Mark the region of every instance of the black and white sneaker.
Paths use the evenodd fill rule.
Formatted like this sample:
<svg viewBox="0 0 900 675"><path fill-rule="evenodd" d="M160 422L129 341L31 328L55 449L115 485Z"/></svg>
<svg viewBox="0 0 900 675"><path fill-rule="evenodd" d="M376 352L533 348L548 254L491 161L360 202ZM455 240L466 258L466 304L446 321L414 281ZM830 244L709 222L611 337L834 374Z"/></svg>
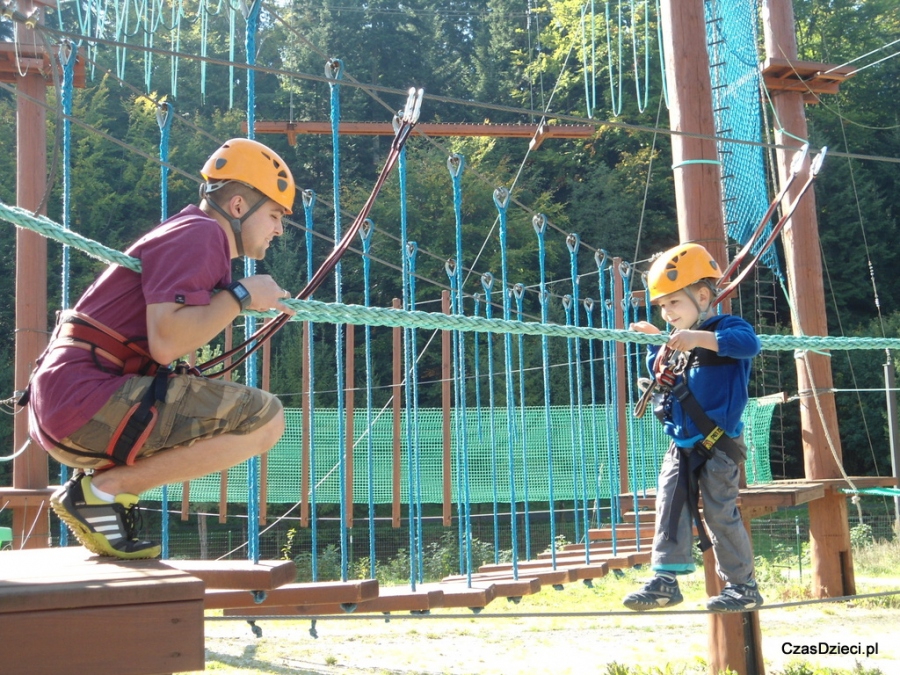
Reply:
<svg viewBox="0 0 900 675"><path fill-rule="evenodd" d="M630 594L624 598L623 603L627 608L636 611L643 611L674 606L684 601L677 580L669 581L657 575L652 579L639 591Z"/></svg>
<svg viewBox="0 0 900 675"><path fill-rule="evenodd" d="M727 583L720 595L709 599L706 606L708 610L716 612L739 612L750 611L757 608L763 604L764 600L760 593L756 581L745 584L735 584Z"/></svg>
<svg viewBox="0 0 900 675"><path fill-rule="evenodd" d="M95 554L123 559L135 559L154 558L160 555L161 547L156 543L139 539L136 534L140 526L140 516L137 496L125 493L116 495L114 502L108 503L96 498L91 487L91 476L78 472L51 496L51 504L55 512L69 528L82 545Z"/></svg>

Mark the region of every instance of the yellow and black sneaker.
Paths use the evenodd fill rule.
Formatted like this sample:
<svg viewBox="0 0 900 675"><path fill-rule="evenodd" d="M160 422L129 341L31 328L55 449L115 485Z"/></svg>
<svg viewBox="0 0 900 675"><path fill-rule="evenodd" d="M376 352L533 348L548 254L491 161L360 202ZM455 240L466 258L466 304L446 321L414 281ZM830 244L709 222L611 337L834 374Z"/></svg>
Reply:
<svg viewBox="0 0 900 675"><path fill-rule="evenodd" d="M96 498L91 487L91 476L77 472L51 496L51 504L55 512L68 527L83 546L95 554L123 559L157 558L162 550L159 544L137 538L137 531L140 527L140 515L137 496L126 493L116 495L114 502L108 503Z"/></svg>

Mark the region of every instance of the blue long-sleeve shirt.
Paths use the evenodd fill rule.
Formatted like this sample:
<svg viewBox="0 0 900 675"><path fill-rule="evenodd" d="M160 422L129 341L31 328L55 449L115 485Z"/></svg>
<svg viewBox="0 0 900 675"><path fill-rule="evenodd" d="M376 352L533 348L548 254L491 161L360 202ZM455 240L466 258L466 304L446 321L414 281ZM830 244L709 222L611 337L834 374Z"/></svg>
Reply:
<svg viewBox="0 0 900 675"><path fill-rule="evenodd" d="M715 332L719 352L698 348L692 350L689 363L680 379L687 378L687 386L710 419L731 437L737 437L743 430L742 415L749 398L748 389L752 358L760 352L761 344L751 325L742 318L730 315L717 315L706 320L698 329ZM674 396L668 395L665 407L664 431L680 447L691 447L704 437L694 422L688 416ZM650 346L648 350L648 365L652 371L653 362L661 346Z"/></svg>

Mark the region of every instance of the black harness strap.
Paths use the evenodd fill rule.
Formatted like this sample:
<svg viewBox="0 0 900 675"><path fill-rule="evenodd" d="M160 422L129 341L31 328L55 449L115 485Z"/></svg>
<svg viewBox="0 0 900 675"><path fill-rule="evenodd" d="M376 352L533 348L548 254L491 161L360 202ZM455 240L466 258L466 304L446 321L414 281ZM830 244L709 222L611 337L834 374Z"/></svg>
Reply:
<svg viewBox="0 0 900 675"><path fill-rule="evenodd" d="M132 465L157 421L158 412L156 404L165 400L170 369L166 367L159 367L151 384L139 403L133 406L125 416L114 434L106 451L107 456L115 463L121 465Z"/></svg>
<svg viewBox="0 0 900 675"><path fill-rule="evenodd" d="M699 547L702 552L713 546L704 525L699 508L699 474L706 462L713 457L717 449L723 451L737 466L744 461L744 455L737 443L712 421L697 401L687 386L686 381L682 380L671 388L671 393L680 403L683 409L705 437L691 448L678 448L678 480L667 525L666 535L674 540L673 534L677 532L679 519L683 506L687 505L698 531Z"/></svg>

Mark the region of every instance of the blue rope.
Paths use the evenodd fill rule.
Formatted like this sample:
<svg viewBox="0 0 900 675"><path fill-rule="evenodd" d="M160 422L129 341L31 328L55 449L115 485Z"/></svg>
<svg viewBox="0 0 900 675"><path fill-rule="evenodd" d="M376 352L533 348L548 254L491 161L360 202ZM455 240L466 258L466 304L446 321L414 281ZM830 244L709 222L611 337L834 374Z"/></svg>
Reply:
<svg viewBox="0 0 900 675"><path fill-rule="evenodd" d="M349 555L346 498L346 466L345 447L347 430L344 413L345 409L344 335L342 326L336 326L335 339L337 439L340 504L340 523L341 577L345 582L348 578L348 565ZM326 64L326 75L329 79L331 110L331 118L333 165L334 242L339 242L341 238L339 125L340 119L340 89L338 83L342 77L343 65L340 60L332 59ZM339 260L334 267L335 303L342 303L342 265Z"/></svg>
<svg viewBox="0 0 900 675"><path fill-rule="evenodd" d="M247 89L248 95L247 112L248 138L253 139L255 135L255 71L254 67L256 60L256 33L258 28L261 0L253 0L246 17L245 45L246 49L246 60L249 67L247 73ZM255 562L259 562L260 478L260 457L256 456L248 460L248 557ZM257 361L255 352L247 359L245 369L247 386L257 387ZM244 257L244 276L253 276L256 272L256 260ZM256 318L247 314L245 318L245 335L249 336L254 334L256 329Z"/></svg>
<svg viewBox="0 0 900 675"><path fill-rule="evenodd" d="M160 130L160 141L159 146L161 166L160 172L161 210L161 220L165 221L168 217L168 183L169 169L168 165L169 157L169 141L172 122L174 117L172 105L167 102L163 102L158 105L157 112L157 120Z"/></svg>
<svg viewBox="0 0 900 675"><path fill-rule="evenodd" d="M168 217L168 180L169 170L167 164L169 160L169 139L171 127L174 116L171 104L164 102L158 105L156 115L160 133L159 151L161 164L160 177L161 209L161 220L165 221ZM162 547L161 557L166 560L169 556L169 512L168 485L164 485L162 489L161 506L162 517L161 522L162 532L161 543Z"/></svg>
<svg viewBox="0 0 900 675"><path fill-rule="evenodd" d="M456 393L457 445L456 459L457 465L457 484L462 481L461 489L457 489L457 510L462 511L458 529L460 571L466 570L471 581L471 565L464 564L463 555L465 550L470 552L472 537L471 514L471 498L468 472L469 458L465 356L465 342L463 332L453 331L454 347L454 380ZM456 245L456 259L452 270L447 269L451 287L452 311L459 315L464 315L463 288L462 207L462 189L461 182L465 164L465 157L456 153L448 157L448 169L452 182L454 206ZM477 373L478 345L477 335L475 339L476 385L476 405L480 406L480 397ZM480 409L477 408L479 429L480 434ZM478 302L476 298L475 314L478 312Z"/></svg>
<svg viewBox="0 0 900 675"><path fill-rule="evenodd" d="M550 391L549 340L548 336L542 335L541 340L542 371L543 377L546 444L547 450L548 492L548 508L550 516L550 538L551 566L556 569L556 526L552 432L551 398ZM549 323L548 310L549 295L546 286L546 257L545 234L548 221L544 214L536 214L533 218L533 226L538 239L539 281L539 286L541 313L541 322L545 324Z"/></svg>
<svg viewBox="0 0 900 675"><path fill-rule="evenodd" d="M602 492L600 482L602 474L599 453L600 438L597 417L597 410L596 363L594 347L594 341L588 340L588 357L590 380L591 406L591 446L593 450L593 462L591 475L594 492L594 503L592 515L592 519L599 528L602 523L602 515L600 507ZM594 303L593 299L588 297L584 301L586 320L588 327L593 327L593 313Z"/></svg>
<svg viewBox="0 0 900 675"><path fill-rule="evenodd" d="M529 561L532 557L531 551L530 506L528 468L527 436L524 432L525 428L525 373L524 350L524 336L520 334L518 338L519 375L520 427L524 431L521 435L523 476L523 504L526 548L525 559ZM516 316L518 321L523 321L523 314L524 286L520 283L513 286L513 294L516 301Z"/></svg>
<svg viewBox="0 0 900 675"><path fill-rule="evenodd" d="M583 399L583 386L581 360L581 340L577 337L574 341L575 361L573 365L576 377L577 433L577 444L580 454L580 459L574 465L580 467L580 481L573 485L576 499L580 489L584 532L584 539L586 562L590 562L590 542L587 533L589 522L587 495L587 461L584 438ZM570 254L570 267L572 282L572 307L573 325L579 326L580 284L579 280L577 256L580 248L580 239L577 234L572 233L567 236L566 244Z"/></svg>
<svg viewBox="0 0 900 675"><path fill-rule="evenodd" d="M490 460L492 484L493 524L494 550L494 564L499 563L499 500L497 450L495 416L494 370L493 361L493 336L488 334L487 339L488 384L489 410ZM482 275L481 281L485 294L485 315L488 320L492 319L493 312L491 295L494 282L494 277L489 271Z"/></svg>
<svg viewBox="0 0 900 675"><path fill-rule="evenodd" d="M508 471L510 502L511 543L513 578L518 579L518 537L515 456L517 437L515 406L514 376L512 364L512 335L508 333L504 335L504 348L506 396L507 428ZM510 298L510 287L508 279L508 247L507 242L509 193L507 189L501 187L494 191L493 198L499 217L499 237L501 253L501 284L503 315L505 320L511 320Z"/></svg>
<svg viewBox="0 0 900 675"><path fill-rule="evenodd" d="M314 429L315 427L314 404L315 381L313 323L308 323L309 332L307 362L309 385L308 398L309 418L306 433L308 434L310 455L309 461L310 487L311 541L311 572L313 581L318 581L318 519L316 515L317 507L316 452ZM307 266L307 283L313 278L315 270L313 262L314 232L313 212L316 201L316 193L311 190L304 190L301 194L304 209L306 232Z"/></svg>
<svg viewBox="0 0 900 675"><path fill-rule="evenodd" d="M373 432L374 428L372 403L373 399L372 376L367 376L366 381L366 421L368 485L369 542L370 578L376 578L375 517L374 486L374 451ZM364 304L370 306L371 296L370 274L371 260L370 256L372 236L374 232L374 224L370 219L366 219L360 229L359 233L362 240L363 258ZM364 327L365 343L365 354L366 372L371 375L374 371L373 367L371 343L371 327L367 325Z"/></svg>
<svg viewBox="0 0 900 675"><path fill-rule="evenodd" d="M617 549L617 532L616 525L620 520L620 498L618 452L618 434L607 434L606 459L610 499L610 522L612 526L611 544L614 554ZM615 430L618 426L615 419L616 410L615 387L616 378L615 365L615 344L610 341L604 341L602 346L603 350L604 376L604 418L607 429ZM614 326L614 316L612 312L612 285L609 273L610 259L608 252L601 249L595 253L595 262L598 270L600 317L601 328L609 328Z"/></svg>
<svg viewBox="0 0 900 675"><path fill-rule="evenodd" d="M418 439L416 423L418 387L417 374L417 333L415 329L405 330L406 346L404 353L406 376L406 430L408 461L407 471L410 551L409 550L410 582L413 591L420 578L417 549L421 541L416 523L419 517L416 484L418 472ZM408 296L411 307L415 307L415 267L418 248L416 241L408 241L406 253L408 260Z"/></svg>
<svg viewBox="0 0 900 675"><path fill-rule="evenodd" d="M62 195L62 226L67 230L71 228L71 117L73 101L74 79L74 66L76 59L77 49L67 43L60 46L59 57L63 67L63 77L61 93L61 101L64 115L62 137L63 194ZM62 247L61 280L61 308L65 310L70 308L70 247L64 243ZM68 546L68 529L64 522L60 522L59 546ZM60 463L59 473L60 485L68 481L68 467Z"/></svg>
<svg viewBox="0 0 900 675"><path fill-rule="evenodd" d="M574 338L566 338L567 350L567 375L569 399L569 420L572 471L573 491L573 507L575 538L575 542L581 542L581 517L579 505L578 476L578 443L577 438L578 434L575 410L575 382L574 371L575 365ZM569 326L573 325L572 321L573 307L573 297L567 293L562 299L565 316L565 325Z"/></svg>
<svg viewBox="0 0 900 675"><path fill-rule="evenodd" d="M473 354L474 366L475 395L477 431L479 439L483 439L482 416L481 393L480 353L479 352L479 333L473 334L474 350L474 356ZM474 310L473 314L476 318L480 316L481 293L473 293L474 305Z"/></svg>

